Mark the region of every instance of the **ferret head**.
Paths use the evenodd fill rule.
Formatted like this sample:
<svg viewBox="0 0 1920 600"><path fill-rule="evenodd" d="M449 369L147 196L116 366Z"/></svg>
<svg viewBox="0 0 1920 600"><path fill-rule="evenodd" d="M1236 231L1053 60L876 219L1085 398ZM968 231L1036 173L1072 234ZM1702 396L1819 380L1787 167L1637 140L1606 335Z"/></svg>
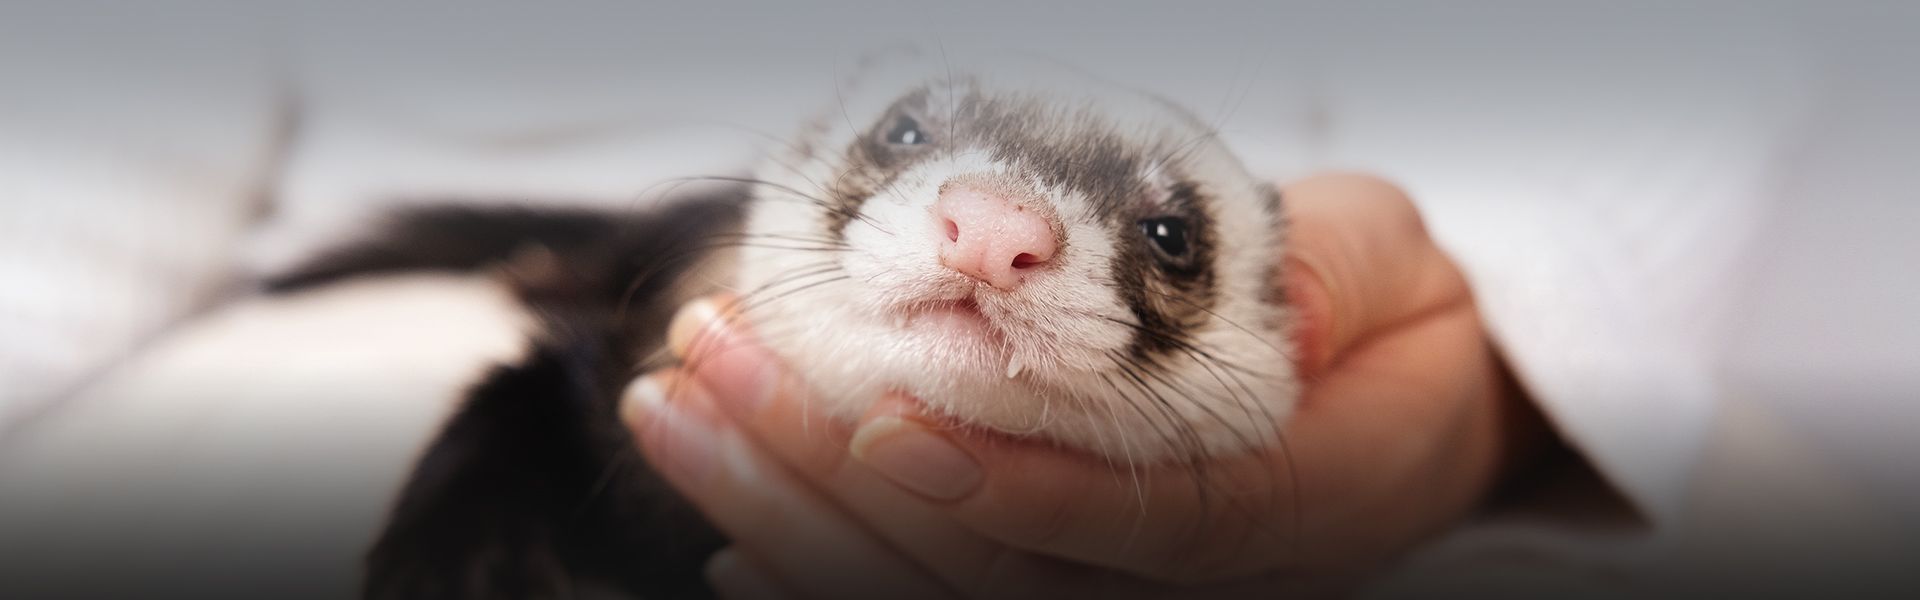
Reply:
<svg viewBox="0 0 1920 600"><path fill-rule="evenodd" d="M1296 394L1286 335L1288 315L1277 291L1283 224L1276 190L1248 173L1203 121L1157 98L1059 71L1003 70L957 72L940 65L870 77L841 90L841 102L763 166L741 259L742 309L760 336L818 391L828 409L855 415L886 390L902 391L961 422L1138 462L1244 450L1271 443Z"/></svg>

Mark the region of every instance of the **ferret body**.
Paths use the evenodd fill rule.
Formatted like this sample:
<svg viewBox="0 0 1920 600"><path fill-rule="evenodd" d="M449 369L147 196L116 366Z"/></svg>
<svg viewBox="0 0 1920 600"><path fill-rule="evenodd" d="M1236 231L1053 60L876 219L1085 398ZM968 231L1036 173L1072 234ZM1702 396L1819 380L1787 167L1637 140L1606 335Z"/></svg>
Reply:
<svg viewBox="0 0 1920 600"><path fill-rule="evenodd" d="M643 596L701 596L698 564L724 542L647 470L614 413L617 389L660 354L666 318L678 302L700 292L732 291L756 335L813 387L828 413L852 417L890 389L912 395L932 413L984 431L1043 440L1130 464L1204 458L1273 444L1294 400L1296 384L1285 349L1288 314L1278 287L1284 225L1276 190L1246 172L1203 121L1156 98L1056 69L953 70L942 62L905 59L874 69L842 90L840 102L739 185L676 199L662 210L638 216L450 208L412 210L380 237L341 249L276 280L273 289L288 292L359 274L426 269L495 269L552 326L525 364L500 366L477 386L421 463L368 561L368 597L518 597L548 595L584 578Z"/></svg>

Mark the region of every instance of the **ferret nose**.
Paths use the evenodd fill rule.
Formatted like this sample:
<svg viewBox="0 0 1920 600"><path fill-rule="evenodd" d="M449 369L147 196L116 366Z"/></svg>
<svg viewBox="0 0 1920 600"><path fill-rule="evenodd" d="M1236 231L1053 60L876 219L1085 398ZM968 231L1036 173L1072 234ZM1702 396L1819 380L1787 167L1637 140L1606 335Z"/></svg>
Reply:
<svg viewBox="0 0 1920 600"><path fill-rule="evenodd" d="M945 233L939 249L940 261L946 266L1002 290L1016 290L1029 274L1053 259L1058 249L1055 229L1049 216L1005 196L965 185L950 185L943 187L933 209Z"/></svg>

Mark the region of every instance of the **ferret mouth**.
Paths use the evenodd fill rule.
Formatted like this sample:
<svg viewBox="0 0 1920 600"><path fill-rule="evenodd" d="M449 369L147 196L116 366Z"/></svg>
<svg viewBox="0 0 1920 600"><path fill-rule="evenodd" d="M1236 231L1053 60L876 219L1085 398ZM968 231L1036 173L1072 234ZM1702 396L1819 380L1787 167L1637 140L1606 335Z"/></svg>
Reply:
<svg viewBox="0 0 1920 600"><path fill-rule="evenodd" d="M897 324L902 331L944 336L956 341L969 340L1000 346L1004 345L1004 338L992 319L987 316L972 297L952 300L934 300L913 303L899 309Z"/></svg>

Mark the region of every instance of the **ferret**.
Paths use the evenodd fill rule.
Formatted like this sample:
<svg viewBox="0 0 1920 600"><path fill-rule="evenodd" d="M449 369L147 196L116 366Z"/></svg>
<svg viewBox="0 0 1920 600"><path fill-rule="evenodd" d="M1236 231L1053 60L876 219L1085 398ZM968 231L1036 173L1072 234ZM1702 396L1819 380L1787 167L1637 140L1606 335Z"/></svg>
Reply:
<svg viewBox="0 0 1920 600"><path fill-rule="evenodd" d="M1297 395L1287 339L1290 315L1278 282L1285 226L1278 190L1248 172L1206 122L1166 100L1062 69L955 69L939 61L906 60L870 68L787 145L771 150L752 176L698 179L722 184L675 196L657 210L630 213L443 206L403 210L384 231L272 279L268 289L287 294L356 275L419 270L492 270L544 319L548 329L523 363L498 366L476 385L420 462L365 564L367 598L551 597L586 579L640 597L703 597L700 564L725 541L648 469L615 412L619 390L640 372L663 365L664 325L678 303L699 294L726 290L738 295L738 316L813 389L823 411L855 417L885 391L905 392L932 414L984 432L1046 442L1128 464L1201 459L1273 445Z"/></svg>

